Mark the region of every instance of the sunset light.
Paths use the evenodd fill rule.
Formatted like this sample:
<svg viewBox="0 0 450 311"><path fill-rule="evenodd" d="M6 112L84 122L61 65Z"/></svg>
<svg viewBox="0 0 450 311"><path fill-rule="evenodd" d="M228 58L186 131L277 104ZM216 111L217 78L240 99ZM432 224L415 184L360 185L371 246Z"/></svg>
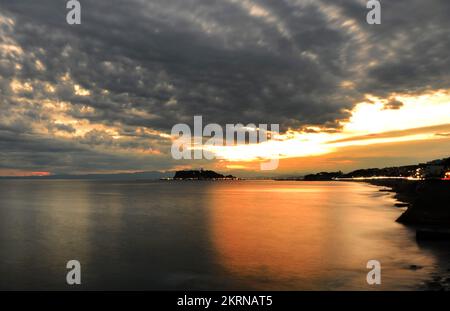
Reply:
<svg viewBox="0 0 450 311"><path fill-rule="evenodd" d="M51 306L98 310L119 308L124 310L162 306L161 310L273 310L347 309L344 302L363 311L365 305L383 310L384 290L393 301L385 306L406 308L420 299L428 307L448 304L448 296L434 295L427 300L419 293L397 300L398 291L450 291L450 23L450 0L145 0L0 0L0 292L15 306L28 301L32 308ZM95 303L84 302L85 292Z"/></svg>
<svg viewBox="0 0 450 311"><path fill-rule="evenodd" d="M448 91L439 91L432 94L417 96L397 96L388 100L382 100L377 98L369 97L369 102L358 103L351 112L351 116L348 121L341 121L342 128L332 133L318 131L317 133L306 133L293 130L286 134L279 135L276 139L262 144L215 147L208 147L207 150L215 153L219 158L231 161L257 161L266 160L274 157L287 158L317 156L333 152L341 148L352 146L362 146L426 140L445 140L450 132L450 95ZM388 103L394 99L402 105L389 110Z"/></svg>

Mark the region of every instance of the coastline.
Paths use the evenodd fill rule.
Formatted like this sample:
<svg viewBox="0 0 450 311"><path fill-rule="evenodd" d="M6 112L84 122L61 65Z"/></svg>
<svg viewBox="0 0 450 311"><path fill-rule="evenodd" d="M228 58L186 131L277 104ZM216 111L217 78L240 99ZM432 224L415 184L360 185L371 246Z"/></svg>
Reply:
<svg viewBox="0 0 450 311"><path fill-rule="evenodd" d="M423 180L417 181L393 179L381 179L377 180L365 180L364 182L374 185L390 188L389 190L383 189L379 191L387 191L395 193L394 198L403 203L394 204L397 207L408 207L396 221L416 230L416 239L418 244L422 247L430 250L438 254L443 250L448 250L450 243L450 182L441 180ZM433 275L430 280L426 281L419 289L435 291L450 291L450 263L445 266L441 266L441 273ZM410 269L414 270L424 268L413 264Z"/></svg>
<svg viewBox="0 0 450 311"><path fill-rule="evenodd" d="M399 207L407 206L407 210L396 220L400 223L420 229L424 229L450 231L450 182L442 180L418 180L382 179L377 180L365 180L364 182L374 185L386 187L390 188L390 191L395 193L395 198L399 201L405 203L397 205Z"/></svg>

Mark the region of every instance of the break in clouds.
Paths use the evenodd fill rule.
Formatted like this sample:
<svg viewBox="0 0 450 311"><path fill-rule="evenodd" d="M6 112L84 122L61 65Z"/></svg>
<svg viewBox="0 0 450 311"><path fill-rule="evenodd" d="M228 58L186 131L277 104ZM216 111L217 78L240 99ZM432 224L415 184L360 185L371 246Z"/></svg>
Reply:
<svg viewBox="0 0 450 311"><path fill-rule="evenodd" d="M56 173L64 173L109 170L138 170L169 169L178 164L170 156L170 130L175 123L193 123L193 115L202 115L206 123L261 123L266 124L279 123L282 131L312 125L339 131L339 121L348 118L348 111L368 94L388 99L392 93L416 93L450 87L450 2L446 0L410 0L382 1L382 25L367 25L366 20L366 0L279 0L275 1L227 0L107 0L82 0L82 25L67 25L66 20L66 1L0 0L0 169L46 170ZM391 101L385 109L399 109L403 103Z"/></svg>

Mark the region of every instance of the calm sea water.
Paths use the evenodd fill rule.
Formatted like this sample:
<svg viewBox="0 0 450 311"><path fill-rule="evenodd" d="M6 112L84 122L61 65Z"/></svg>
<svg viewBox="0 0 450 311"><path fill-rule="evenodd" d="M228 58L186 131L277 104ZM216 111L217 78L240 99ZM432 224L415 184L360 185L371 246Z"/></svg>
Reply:
<svg viewBox="0 0 450 311"><path fill-rule="evenodd" d="M0 289L68 289L65 281L67 260L76 259L82 263L82 289L128 290L135 289L214 289L299 290L387 290L416 289L440 269L445 269L450 257L447 251L416 244L414 232L394 221L402 211L393 207L394 199L376 187L361 183L341 182L286 182L264 181L202 182L31 181L18 180L0 181ZM366 263L373 258L382 263L382 285L374 288L366 284ZM411 265L423 266L417 270L410 270Z"/></svg>

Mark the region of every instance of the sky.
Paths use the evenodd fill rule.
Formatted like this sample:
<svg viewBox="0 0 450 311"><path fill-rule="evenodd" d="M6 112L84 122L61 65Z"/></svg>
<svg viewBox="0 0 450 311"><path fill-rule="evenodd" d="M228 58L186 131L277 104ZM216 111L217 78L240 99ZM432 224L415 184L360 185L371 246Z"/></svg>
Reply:
<svg viewBox="0 0 450 311"><path fill-rule="evenodd" d="M242 176L301 174L324 170L345 171L361 168L412 164L450 156L450 2L446 0L383 0L381 25L366 24L366 0L207 0L81 0L82 10L81 25L68 25L66 21L66 2L59 0L0 0L0 176L166 171L188 168L209 168ZM195 115L203 117L204 123L231 124L280 124L280 134L265 144L214 148L217 160L174 160L170 152L174 137L170 135L174 124L185 123L191 126ZM270 172L260 172L259 164L275 153L280 159L279 168Z"/></svg>

